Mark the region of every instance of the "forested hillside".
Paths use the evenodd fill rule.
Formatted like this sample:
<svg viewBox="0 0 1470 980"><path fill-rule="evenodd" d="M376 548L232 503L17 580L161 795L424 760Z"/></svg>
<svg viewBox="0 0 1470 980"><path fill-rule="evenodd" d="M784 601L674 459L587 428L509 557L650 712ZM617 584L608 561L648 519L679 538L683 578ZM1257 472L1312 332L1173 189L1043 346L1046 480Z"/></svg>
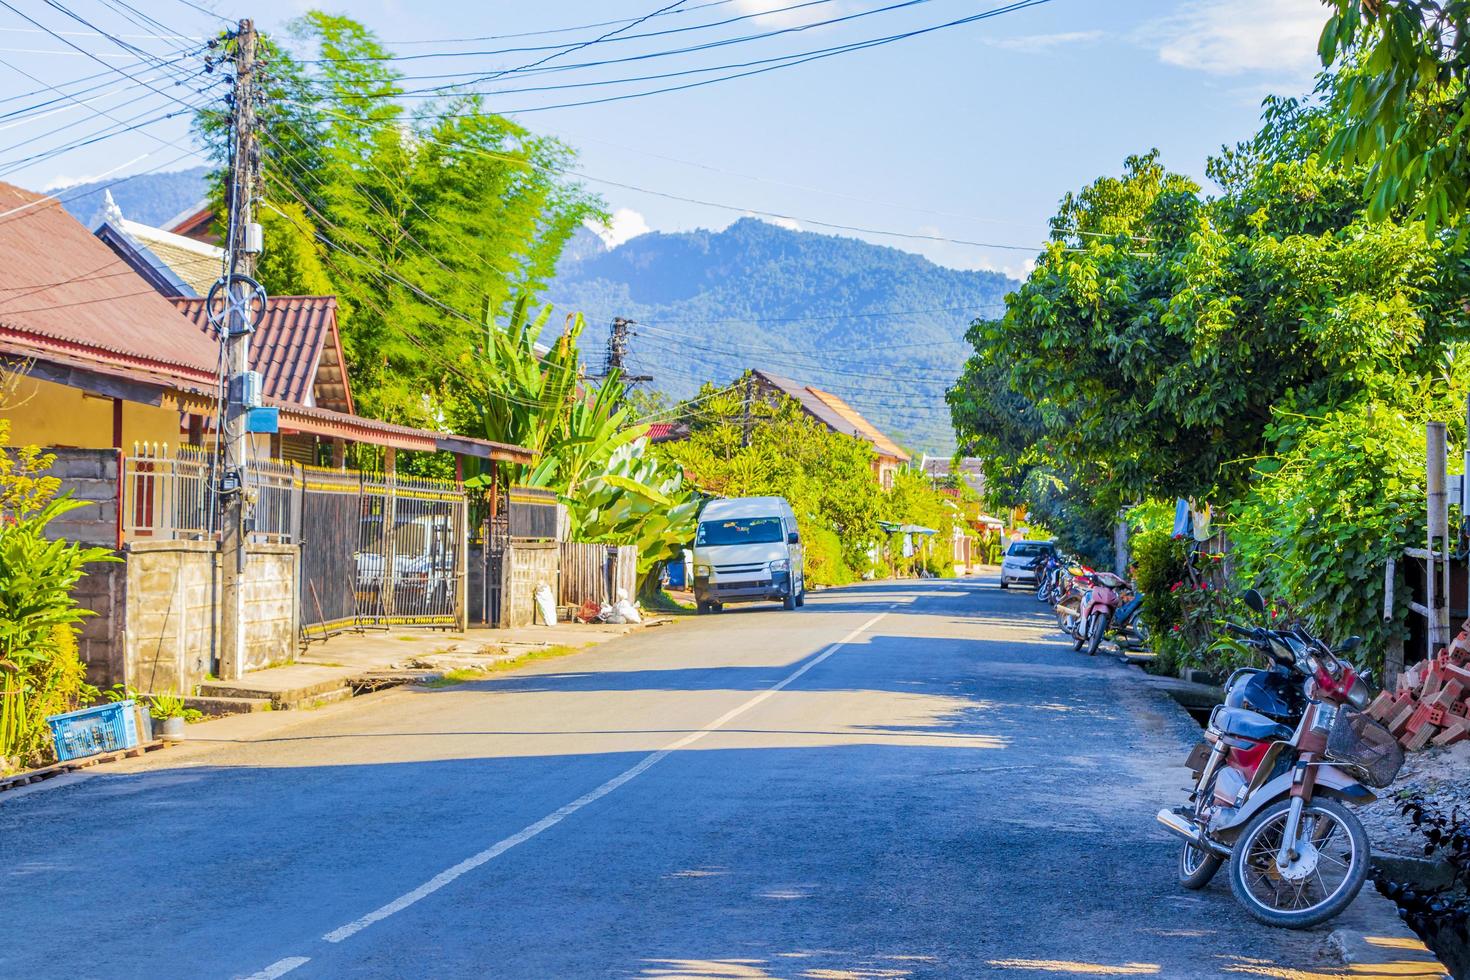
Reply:
<svg viewBox="0 0 1470 980"><path fill-rule="evenodd" d="M600 364L600 352L592 348L614 315L638 321L629 364L633 373L654 375L653 386L677 397L690 395L703 380L729 381L747 367L761 368L835 391L913 450L948 452L955 443L942 393L958 376L966 355L965 328L976 315L997 315L1004 295L1017 284L999 273L950 270L913 254L844 237L789 230L747 217L718 232L647 233L608 251L590 233L568 248L546 297L562 309L582 309L592 323L583 339L589 361Z"/></svg>

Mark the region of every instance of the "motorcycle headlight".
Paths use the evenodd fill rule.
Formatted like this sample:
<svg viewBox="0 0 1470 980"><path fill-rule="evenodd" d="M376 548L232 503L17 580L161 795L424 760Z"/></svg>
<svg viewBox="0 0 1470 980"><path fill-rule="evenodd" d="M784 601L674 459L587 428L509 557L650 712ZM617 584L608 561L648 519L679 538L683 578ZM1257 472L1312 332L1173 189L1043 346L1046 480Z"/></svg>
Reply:
<svg viewBox="0 0 1470 980"><path fill-rule="evenodd" d="M1365 711L1372 699L1370 689L1361 677L1356 677L1347 695L1348 702L1359 711Z"/></svg>
<svg viewBox="0 0 1470 980"><path fill-rule="evenodd" d="M769 570L774 573L789 571L789 562L786 558L769 561Z"/></svg>

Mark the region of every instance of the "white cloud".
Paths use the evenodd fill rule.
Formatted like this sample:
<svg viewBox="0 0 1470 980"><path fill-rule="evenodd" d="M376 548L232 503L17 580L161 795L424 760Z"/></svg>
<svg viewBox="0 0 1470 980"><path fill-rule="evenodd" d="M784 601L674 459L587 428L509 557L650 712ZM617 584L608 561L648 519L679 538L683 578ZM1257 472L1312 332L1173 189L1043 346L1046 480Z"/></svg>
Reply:
<svg viewBox="0 0 1470 980"><path fill-rule="evenodd" d="M796 220L788 218L752 214L747 211L747 216L754 217L766 222L790 231L803 231L802 226Z"/></svg>
<svg viewBox="0 0 1470 980"><path fill-rule="evenodd" d="M804 25L828 20L845 14L844 4L825 4L794 10L781 10L792 5L790 0L735 0L735 6L741 15L755 15L750 22L756 25L781 28Z"/></svg>
<svg viewBox="0 0 1470 980"><path fill-rule="evenodd" d="M61 175L47 181L40 189L44 194L55 190L81 184L90 183L100 179L99 175Z"/></svg>
<svg viewBox="0 0 1470 980"><path fill-rule="evenodd" d="M1219 75L1262 73L1299 78L1310 77L1320 66L1316 53L1318 39L1329 14L1320 0L1191 0L1172 15L1144 27L1140 40L1157 49L1158 56L1163 63Z"/></svg>
<svg viewBox="0 0 1470 980"><path fill-rule="evenodd" d="M607 225L602 225L589 221L585 225L599 237L607 248L614 248L633 238L651 231L643 215L637 211L627 208L619 208L613 212Z"/></svg>
<svg viewBox="0 0 1470 980"><path fill-rule="evenodd" d="M1028 53L1041 53L1066 45L1087 43L1101 39L1104 35L1102 31L1090 30L1086 31L1066 32L1052 34L1026 35L991 40L989 43L996 47Z"/></svg>

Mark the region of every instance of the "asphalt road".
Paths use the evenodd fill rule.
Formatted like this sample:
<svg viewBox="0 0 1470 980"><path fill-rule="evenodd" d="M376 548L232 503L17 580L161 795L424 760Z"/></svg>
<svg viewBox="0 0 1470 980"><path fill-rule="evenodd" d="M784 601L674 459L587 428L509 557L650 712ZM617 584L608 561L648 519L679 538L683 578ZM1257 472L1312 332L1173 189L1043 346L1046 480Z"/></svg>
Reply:
<svg viewBox="0 0 1470 980"><path fill-rule="evenodd" d="M1198 732L1184 713L1113 660L1074 654L1032 598L971 581L867 585L814 596L803 611L754 606L653 629L490 681L431 691L402 690L285 719L260 738L150 756L146 766L0 802L0 976L673 978L863 978L1104 975L1283 975L1315 965L1323 934L1262 929L1233 904L1223 877L1204 893L1186 893L1174 883L1175 846L1154 826L1153 811L1181 796L1184 754Z"/></svg>

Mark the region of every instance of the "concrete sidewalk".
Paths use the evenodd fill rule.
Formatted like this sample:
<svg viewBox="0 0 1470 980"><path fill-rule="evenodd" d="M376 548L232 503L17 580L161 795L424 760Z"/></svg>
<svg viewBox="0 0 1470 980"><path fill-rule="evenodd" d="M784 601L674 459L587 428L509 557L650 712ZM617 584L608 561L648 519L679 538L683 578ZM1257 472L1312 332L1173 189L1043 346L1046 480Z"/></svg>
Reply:
<svg viewBox="0 0 1470 980"><path fill-rule="evenodd" d="M361 693L404 683L424 683L453 670L485 668L535 652L560 647L587 648L633 631L657 627L673 621L670 616L649 616L641 625L569 624L501 629L477 628L466 631L407 629L350 631L310 643L294 662L249 673L235 681L210 681L200 685L199 696L189 701L206 713L225 714L260 710L315 707Z"/></svg>

